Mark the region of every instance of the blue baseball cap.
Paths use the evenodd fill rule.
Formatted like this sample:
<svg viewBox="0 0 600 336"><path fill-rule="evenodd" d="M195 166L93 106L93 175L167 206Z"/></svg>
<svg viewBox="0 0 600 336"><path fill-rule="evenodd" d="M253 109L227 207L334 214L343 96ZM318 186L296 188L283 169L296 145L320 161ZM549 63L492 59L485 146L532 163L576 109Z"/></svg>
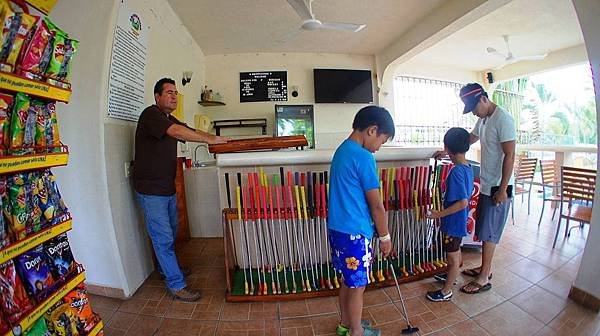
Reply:
<svg viewBox="0 0 600 336"><path fill-rule="evenodd" d="M464 86L460 89L460 93L459 95L465 106L463 112L465 114L473 111L480 100L480 96L485 95L487 98L487 93L480 84L476 83L469 83Z"/></svg>

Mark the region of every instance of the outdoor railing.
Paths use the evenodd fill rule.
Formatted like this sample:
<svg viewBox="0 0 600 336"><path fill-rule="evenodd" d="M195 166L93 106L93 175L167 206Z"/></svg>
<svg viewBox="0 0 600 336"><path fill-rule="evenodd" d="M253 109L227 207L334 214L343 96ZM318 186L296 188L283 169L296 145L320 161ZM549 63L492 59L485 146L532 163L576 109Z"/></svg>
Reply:
<svg viewBox="0 0 600 336"><path fill-rule="evenodd" d="M396 133L394 139L389 145L394 146L418 145L443 146L443 137L450 126L425 126L403 125L396 125L395 128ZM553 145L557 146L574 145L575 143L574 137L569 135L545 134L535 134L529 131L517 130L517 143L525 145ZM472 126L461 126L470 132L472 130Z"/></svg>

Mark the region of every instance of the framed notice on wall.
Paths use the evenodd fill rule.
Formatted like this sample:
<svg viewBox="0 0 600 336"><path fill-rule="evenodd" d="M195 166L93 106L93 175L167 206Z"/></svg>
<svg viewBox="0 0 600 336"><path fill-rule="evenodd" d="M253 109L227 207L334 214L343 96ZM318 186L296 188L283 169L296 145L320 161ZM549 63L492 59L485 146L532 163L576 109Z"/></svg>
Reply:
<svg viewBox="0 0 600 336"><path fill-rule="evenodd" d="M240 72L240 103L249 102L285 101L287 101L287 71L266 71L262 72Z"/></svg>
<svg viewBox="0 0 600 336"><path fill-rule="evenodd" d="M144 96L147 56L149 35L148 28L138 11L128 7L128 1L120 1L118 19L114 34L109 79L108 108L108 117L132 121L137 121L142 111L145 107Z"/></svg>

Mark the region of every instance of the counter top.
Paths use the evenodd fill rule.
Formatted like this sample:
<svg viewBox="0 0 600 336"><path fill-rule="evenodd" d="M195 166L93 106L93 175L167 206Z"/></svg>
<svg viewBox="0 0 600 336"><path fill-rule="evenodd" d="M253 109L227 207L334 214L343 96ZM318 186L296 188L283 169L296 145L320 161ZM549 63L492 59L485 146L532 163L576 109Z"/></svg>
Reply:
<svg viewBox="0 0 600 336"><path fill-rule="evenodd" d="M277 165L306 164L322 164L331 162L335 149L319 149L317 150L291 150L269 151L262 151L239 153L218 154L216 158L217 167L252 166ZM375 155L376 161L416 160L431 158L434 152L442 148L436 147L382 147Z"/></svg>

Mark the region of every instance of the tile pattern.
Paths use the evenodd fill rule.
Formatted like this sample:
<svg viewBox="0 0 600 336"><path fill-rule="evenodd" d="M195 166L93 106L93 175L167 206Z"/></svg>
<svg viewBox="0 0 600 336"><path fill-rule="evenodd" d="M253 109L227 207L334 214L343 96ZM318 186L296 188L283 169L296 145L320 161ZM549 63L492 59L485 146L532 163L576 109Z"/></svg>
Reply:
<svg viewBox="0 0 600 336"><path fill-rule="evenodd" d="M419 327L422 335L452 336L465 335L485 336L490 335L598 335L600 331L600 315L579 305L568 299L569 290L578 268L588 229L573 234L566 241L560 240L555 251L551 247L556 223L551 221L549 210L538 229L537 219L540 204L538 200L533 200L531 215L527 216L525 207L517 203L515 224L509 219L502 242L497 249L493 269L492 290L478 295L469 295L459 292L458 287L472 278L460 276L451 302L433 303L424 299L425 292L440 287L432 278L400 285L411 323ZM335 335L335 328L339 320L339 307L336 297L276 303L228 303L224 301L225 295L224 251L221 239L193 239L178 251L181 264L192 267L192 274L188 279L189 285L203 291L203 298L194 304L175 301L168 295L162 282L156 274L152 274L130 300L120 300L94 295L91 299L92 305L105 321L105 335L246 335ZM363 318L369 320L386 335L398 335L400 330L406 327L398 294L394 287L365 292ZM475 250L464 250L464 267L479 266L480 252Z"/></svg>

